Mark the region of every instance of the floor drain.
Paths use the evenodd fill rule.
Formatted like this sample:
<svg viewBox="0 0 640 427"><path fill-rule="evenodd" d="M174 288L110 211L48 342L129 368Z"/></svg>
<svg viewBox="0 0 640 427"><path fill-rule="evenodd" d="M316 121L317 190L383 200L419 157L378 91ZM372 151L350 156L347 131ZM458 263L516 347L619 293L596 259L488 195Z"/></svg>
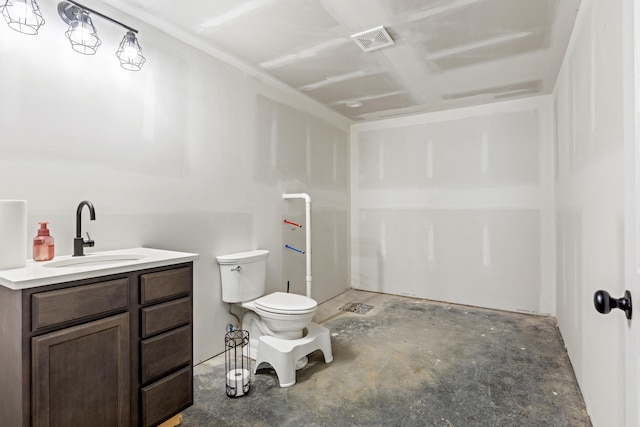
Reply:
<svg viewBox="0 0 640 427"><path fill-rule="evenodd" d="M350 312L360 314L365 314L370 311L373 307L373 306L361 303L355 303L351 302L345 304L338 309L346 312Z"/></svg>

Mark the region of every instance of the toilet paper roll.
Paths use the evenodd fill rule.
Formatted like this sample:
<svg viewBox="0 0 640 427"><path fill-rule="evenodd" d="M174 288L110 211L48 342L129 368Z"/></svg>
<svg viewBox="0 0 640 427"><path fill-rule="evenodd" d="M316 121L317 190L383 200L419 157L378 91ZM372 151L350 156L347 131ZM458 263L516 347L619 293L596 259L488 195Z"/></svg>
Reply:
<svg viewBox="0 0 640 427"><path fill-rule="evenodd" d="M26 201L22 200L0 200L0 270L22 267L26 265L27 241L26 208Z"/></svg>
<svg viewBox="0 0 640 427"><path fill-rule="evenodd" d="M237 397L242 396L249 391L249 386L250 372L245 369L233 369L227 373L226 381L227 387L237 390L235 395L231 394L234 392L228 390L227 394L232 397Z"/></svg>

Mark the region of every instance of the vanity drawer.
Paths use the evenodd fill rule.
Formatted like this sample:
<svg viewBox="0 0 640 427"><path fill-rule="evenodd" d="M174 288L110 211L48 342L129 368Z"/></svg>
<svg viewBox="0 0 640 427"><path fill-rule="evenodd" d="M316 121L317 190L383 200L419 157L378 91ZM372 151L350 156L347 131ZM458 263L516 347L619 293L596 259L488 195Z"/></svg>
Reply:
<svg viewBox="0 0 640 427"><path fill-rule="evenodd" d="M192 404L192 368L189 366L181 370L141 389L142 407L142 426L153 426L178 413Z"/></svg>
<svg viewBox="0 0 640 427"><path fill-rule="evenodd" d="M191 292L192 274L190 267L181 268L145 274L141 275L140 292L141 300L141 304L144 304L165 299L178 297L183 295L187 295Z"/></svg>
<svg viewBox="0 0 640 427"><path fill-rule="evenodd" d="M191 297L187 297L147 307L141 309L141 337L145 338L160 332L166 331L175 327L181 326L189 323L191 319Z"/></svg>
<svg viewBox="0 0 640 427"><path fill-rule="evenodd" d="M32 330L35 331L57 325L102 314L110 313L127 309L129 304L129 278L124 278L92 284L72 287L64 289L35 293L31 295L31 310Z"/></svg>
<svg viewBox="0 0 640 427"><path fill-rule="evenodd" d="M144 384L172 370L184 365L191 364L192 338L190 324L146 340L141 340L141 382Z"/></svg>

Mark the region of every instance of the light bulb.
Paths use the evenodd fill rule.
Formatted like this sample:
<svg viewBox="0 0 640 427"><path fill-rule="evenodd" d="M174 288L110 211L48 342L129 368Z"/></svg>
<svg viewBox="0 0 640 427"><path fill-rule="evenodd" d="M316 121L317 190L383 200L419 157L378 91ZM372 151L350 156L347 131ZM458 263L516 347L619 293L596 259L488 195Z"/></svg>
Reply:
<svg viewBox="0 0 640 427"><path fill-rule="evenodd" d="M130 44L129 44L124 48L123 53L123 55L125 59L129 60L133 60L138 56L138 52L136 48Z"/></svg>
<svg viewBox="0 0 640 427"><path fill-rule="evenodd" d="M28 16L29 16L30 12L26 1L22 0L18 0L13 3L12 7L12 11L18 20L25 21Z"/></svg>
<svg viewBox="0 0 640 427"><path fill-rule="evenodd" d="M91 34L90 30L87 29L84 24L83 24L76 29L75 38L82 44L88 44L89 39L90 41Z"/></svg>

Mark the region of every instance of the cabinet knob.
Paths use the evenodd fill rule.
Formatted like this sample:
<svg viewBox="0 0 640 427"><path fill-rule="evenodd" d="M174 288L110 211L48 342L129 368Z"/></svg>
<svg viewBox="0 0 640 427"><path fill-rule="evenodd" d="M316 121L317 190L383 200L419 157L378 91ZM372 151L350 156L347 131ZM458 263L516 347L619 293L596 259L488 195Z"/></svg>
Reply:
<svg viewBox="0 0 640 427"><path fill-rule="evenodd" d="M612 308L618 308L624 311L627 319L632 319L632 300L630 291L626 290L624 296L618 299L614 298L605 290L598 290L594 295L594 305L597 311L603 314L608 314Z"/></svg>

